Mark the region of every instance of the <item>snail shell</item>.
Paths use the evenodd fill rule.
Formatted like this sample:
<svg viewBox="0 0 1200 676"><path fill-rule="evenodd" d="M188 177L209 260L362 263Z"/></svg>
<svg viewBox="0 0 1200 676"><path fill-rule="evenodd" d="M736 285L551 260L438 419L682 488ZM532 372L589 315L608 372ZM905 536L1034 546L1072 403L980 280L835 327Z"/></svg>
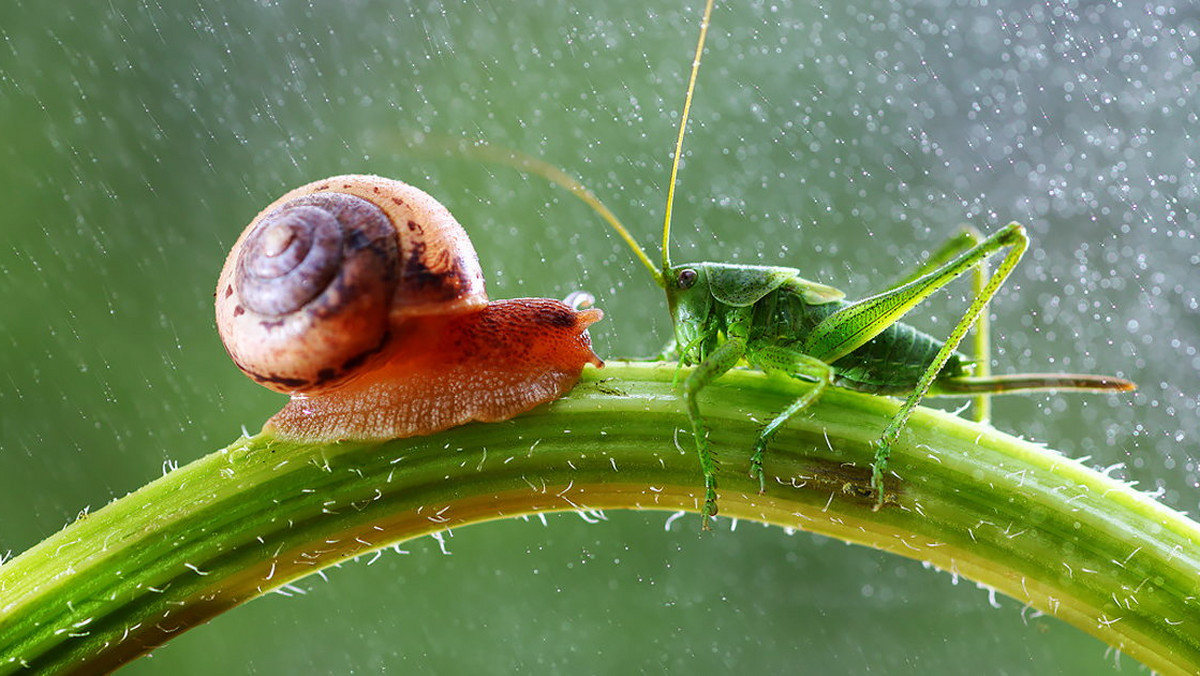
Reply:
<svg viewBox="0 0 1200 676"><path fill-rule="evenodd" d="M292 401L266 424L282 436L312 440L375 439L426 434L473 420L501 421L562 395L575 384L585 363L603 366L591 348L586 328L603 316L599 309L579 310L552 299L514 299L489 303L476 254L463 228L441 204L417 188L384 177L347 175L319 181L291 191L262 211L241 235L225 262L216 291L216 324L227 351L241 370L260 384L292 396Z"/></svg>
<svg viewBox="0 0 1200 676"><path fill-rule="evenodd" d="M374 176L338 176L294 189L267 207L248 226L230 252L218 283L216 309L218 331L232 359L248 376L267 387L285 393L314 392L340 384L382 348L393 326L403 317L461 313L480 310L488 301L477 256L464 230L442 205L423 191L398 181Z"/></svg>

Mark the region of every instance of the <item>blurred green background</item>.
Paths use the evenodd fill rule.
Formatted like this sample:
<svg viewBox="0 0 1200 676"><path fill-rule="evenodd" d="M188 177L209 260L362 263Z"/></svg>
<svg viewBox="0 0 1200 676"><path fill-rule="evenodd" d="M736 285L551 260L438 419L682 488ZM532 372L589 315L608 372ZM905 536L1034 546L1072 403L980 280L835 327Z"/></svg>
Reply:
<svg viewBox="0 0 1200 676"><path fill-rule="evenodd" d="M428 158L404 150L414 132L495 143L544 158L582 179L650 246L657 240L672 142L699 18L699 2L647 0L595 3L218 2L43 4L14 0L0 4L0 492L0 553L11 558L69 521L257 427L282 401L241 376L225 356L212 327L211 290L227 249L259 208L294 186L338 172L374 172L404 179L434 194L466 225L480 254L492 297L593 292L608 317L591 331L599 354L608 358L650 354L668 337L665 305L643 270L586 207L538 178L460 158ZM997 401L995 424L1125 477L1179 510L1196 511L1200 324L1197 226L1200 12L1194 4L984 3L933 0L913 3L742 3L718 6L699 85L677 203L677 262L688 258L792 265L857 297L882 289L964 221L988 230L1013 219L1029 225L1035 245L994 304L997 372L1071 370L1123 375L1142 385L1134 397L1028 395ZM918 563L805 534L721 521L715 535L700 537L696 516L670 521L665 513L611 513L594 524L572 514L465 529L342 566L218 618L129 667L126 673L669 672L958 673L1089 673L1139 670L1081 632ZM945 332L964 306L965 284L933 299L913 323Z"/></svg>

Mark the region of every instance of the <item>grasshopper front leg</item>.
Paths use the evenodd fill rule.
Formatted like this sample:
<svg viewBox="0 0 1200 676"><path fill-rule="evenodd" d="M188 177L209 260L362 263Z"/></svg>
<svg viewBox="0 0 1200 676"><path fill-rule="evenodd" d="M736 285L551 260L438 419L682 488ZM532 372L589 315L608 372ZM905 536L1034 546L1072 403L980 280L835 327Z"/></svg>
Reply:
<svg viewBox="0 0 1200 676"><path fill-rule="evenodd" d="M697 397L702 389L735 366L742 358L745 353L750 318L746 312L739 312L733 317L727 330L728 339L705 357L684 381L683 390L705 484L705 498L701 513L703 530L711 530L711 518L718 513L716 472L718 465L708 445L708 431L700 412Z"/></svg>

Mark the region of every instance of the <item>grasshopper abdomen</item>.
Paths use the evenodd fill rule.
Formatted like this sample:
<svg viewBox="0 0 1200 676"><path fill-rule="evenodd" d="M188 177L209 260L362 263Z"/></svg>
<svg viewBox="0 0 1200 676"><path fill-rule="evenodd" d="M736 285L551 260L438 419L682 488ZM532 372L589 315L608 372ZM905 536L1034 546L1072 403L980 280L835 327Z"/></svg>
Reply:
<svg viewBox="0 0 1200 676"><path fill-rule="evenodd" d="M925 371L933 362L945 342L907 324L896 322L868 342L830 364L832 375L831 384L863 393L886 395L904 395L912 391ZM786 284L758 301L755 308L754 323L748 342L748 351L767 345L798 349L810 332L822 321L835 312L851 304L842 300L813 304L806 300L805 287L796 288L791 284ZM939 378L952 379L968 375L970 362L965 355L954 351L940 372Z"/></svg>

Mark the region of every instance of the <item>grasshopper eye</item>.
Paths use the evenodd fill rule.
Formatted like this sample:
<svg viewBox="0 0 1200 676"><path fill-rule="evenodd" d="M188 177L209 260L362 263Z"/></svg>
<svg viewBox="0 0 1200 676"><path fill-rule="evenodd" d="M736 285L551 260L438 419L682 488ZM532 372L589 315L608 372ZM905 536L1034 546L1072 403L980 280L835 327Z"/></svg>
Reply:
<svg viewBox="0 0 1200 676"><path fill-rule="evenodd" d="M698 276L697 272L692 269L683 269L678 275L677 284L680 289L686 290L693 286Z"/></svg>

